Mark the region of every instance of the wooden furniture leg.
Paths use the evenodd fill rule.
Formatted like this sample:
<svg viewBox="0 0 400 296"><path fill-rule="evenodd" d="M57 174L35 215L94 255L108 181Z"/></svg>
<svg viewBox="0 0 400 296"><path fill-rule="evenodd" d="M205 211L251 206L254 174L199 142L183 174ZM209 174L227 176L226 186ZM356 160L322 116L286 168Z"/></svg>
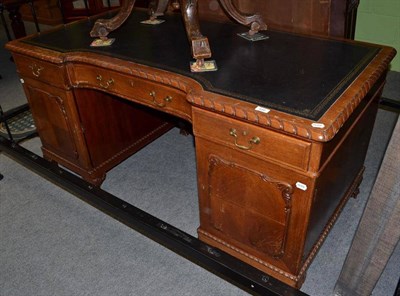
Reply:
<svg viewBox="0 0 400 296"><path fill-rule="evenodd" d="M245 15L243 14L233 5L232 0L219 0L220 3L223 8L229 16L230 16L234 19L239 23L250 27L249 33L250 35L254 35L256 33L261 30L267 30L267 26L260 15L259 14L249 15Z"/></svg>
<svg viewBox="0 0 400 296"><path fill-rule="evenodd" d="M0 17L4 28L7 36L8 41L11 41L12 40L6 21L4 15L4 6L1 2L0 5Z"/></svg>
<svg viewBox="0 0 400 296"><path fill-rule="evenodd" d="M35 9L33 0L28 1L28 3L30 7L31 12L35 26L37 32L40 33L40 29L36 14L36 10Z"/></svg>
<svg viewBox="0 0 400 296"><path fill-rule="evenodd" d="M182 14L184 21L186 32L191 45L192 55L196 60L199 66L202 66L205 58L211 58L211 52L209 44L207 37L206 37L201 34L198 19L198 4L197 0L180 0L180 6Z"/></svg>
<svg viewBox="0 0 400 296"><path fill-rule="evenodd" d="M125 0L119 12L119 13L110 19L98 19L92 29L90 33L90 37L99 37L102 39L107 39L107 35L112 31L118 28L124 23L131 13L135 3L135 0Z"/></svg>
<svg viewBox="0 0 400 296"><path fill-rule="evenodd" d="M191 47L192 55L199 67L204 65L204 59L211 57L211 51L208 39L201 34L198 18L198 0L179 0L179 4L184 21L186 31ZM122 25L131 13L136 0L126 0L123 4L118 14L109 20L101 19L97 20L90 33L91 37L99 37L106 40L108 34ZM251 27L248 34L253 35L260 30L266 30L267 26L263 21L261 16L257 14L249 16L246 16L239 12L233 4L231 0L220 0L221 4L228 14L241 24ZM153 0L150 4L150 19L155 19L159 16L164 14L169 2L168 0Z"/></svg>
<svg viewBox="0 0 400 296"><path fill-rule="evenodd" d="M153 20L160 16L164 15L165 11L166 11L168 6L169 0L153 0L150 2L149 9L150 19Z"/></svg>

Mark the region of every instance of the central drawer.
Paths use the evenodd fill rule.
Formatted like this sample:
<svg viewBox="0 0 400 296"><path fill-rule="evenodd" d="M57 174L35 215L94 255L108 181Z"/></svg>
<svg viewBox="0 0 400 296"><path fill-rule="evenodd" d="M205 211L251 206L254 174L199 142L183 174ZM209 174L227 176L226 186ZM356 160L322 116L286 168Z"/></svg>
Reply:
<svg viewBox="0 0 400 296"><path fill-rule="evenodd" d="M71 83L76 87L81 88L85 87L98 89L136 102L190 121L191 119L191 106L186 99L186 93L176 88L157 82L152 81L134 76L120 73L99 67L82 64L76 64L68 69L70 74Z"/></svg>
<svg viewBox="0 0 400 296"><path fill-rule="evenodd" d="M194 107L193 114L193 124L195 136L201 137L214 142L243 152L250 155L270 161L283 163L304 170L308 169L311 147L311 143L253 125L225 116L200 109Z"/></svg>

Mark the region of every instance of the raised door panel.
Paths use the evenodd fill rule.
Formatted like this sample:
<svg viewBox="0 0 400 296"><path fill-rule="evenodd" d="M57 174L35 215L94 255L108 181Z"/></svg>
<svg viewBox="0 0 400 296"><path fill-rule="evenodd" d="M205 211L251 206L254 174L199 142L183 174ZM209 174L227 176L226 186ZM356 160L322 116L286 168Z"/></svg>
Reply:
<svg viewBox="0 0 400 296"><path fill-rule="evenodd" d="M284 252L290 214L292 188L290 184L276 180L262 173L215 156L209 158L208 183L208 196L212 210L210 220L212 227L231 239L250 246L259 251L275 257L281 257Z"/></svg>
<svg viewBox="0 0 400 296"><path fill-rule="evenodd" d="M196 135L196 153L197 157L200 215L199 237L205 241L222 249L258 268L267 272L273 270L280 270L289 277L297 274L303 262L303 248L309 212L312 200L314 181L308 177L255 157Z"/></svg>
<svg viewBox="0 0 400 296"><path fill-rule="evenodd" d="M70 163L81 166L89 166L85 158L85 153L82 153L82 148L79 148L78 139L80 132L77 126L73 126L73 119L74 113L70 104L68 96L69 92L58 89L39 82L33 81L28 84L26 78L24 87L35 123L43 146L43 150L48 152L53 155Z"/></svg>

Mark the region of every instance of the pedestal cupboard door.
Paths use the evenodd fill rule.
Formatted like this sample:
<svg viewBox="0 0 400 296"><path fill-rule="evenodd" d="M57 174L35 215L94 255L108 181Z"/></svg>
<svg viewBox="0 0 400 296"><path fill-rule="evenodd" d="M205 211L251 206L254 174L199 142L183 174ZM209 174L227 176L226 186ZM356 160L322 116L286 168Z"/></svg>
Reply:
<svg viewBox="0 0 400 296"><path fill-rule="evenodd" d="M26 92L35 123L42 142L43 148L74 163L78 163L79 154L74 137L74 128L71 124L69 108L65 91L62 91L44 84L35 83L33 84L29 84L25 83L24 87Z"/></svg>
<svg viewBox="0 0 400 296"><path fill-rule="evenodd" d="M297 274L301 263L307 215L313 190L313 180L287 169L283 170L276 165L233 149L196 137L196 149L198 170L200 213L200 220L199 237L223 249L228 252L260 267L265 268L271 264L286 272ZM296 183L303 184L306 190L297 189Z"/></svg>
<svg viewBox="0 0 400 296"><path fill-rule="evenodd" d="M234 240L251 246L259 251L274 257L281 257L285 251L285 245L291 213L291 199L294 191L290 184L282 180L275 179L259 171L248 168L214 155L210 155L209 159L208 184L208 196L211 209L210 220L212 227Z"/></svg>

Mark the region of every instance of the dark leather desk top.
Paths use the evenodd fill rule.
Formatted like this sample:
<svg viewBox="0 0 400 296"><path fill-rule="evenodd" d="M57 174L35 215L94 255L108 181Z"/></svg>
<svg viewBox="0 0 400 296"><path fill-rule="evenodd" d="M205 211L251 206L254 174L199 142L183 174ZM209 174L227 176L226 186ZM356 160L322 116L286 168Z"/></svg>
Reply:
<svg viewBox="0 0 400 296"><path fill-rule="evenodd" d="M381 47L371 45L357 44L270 31L265 32L269 39L252 43L240 37L236 33L246 32L246 28L241 25L200 22L202 33L209 38L213 56L218 66L218 72L190 73L189 63L192 59L189 45L180 14L165 16L166 22L157 26L144 25L139 22L147 18L147 14L140 11L134 11L126 23L108 36L117 39L110 47L95 48L89 46L92 40L89 33L93 25L93 20L75 23L55 31L23 40L27 43L61 52L81 51L99 53L178 73L195 79L209 91L233 97L265 107L271 108L312 120L318 120L376 55L380 51Z"/></svg>

